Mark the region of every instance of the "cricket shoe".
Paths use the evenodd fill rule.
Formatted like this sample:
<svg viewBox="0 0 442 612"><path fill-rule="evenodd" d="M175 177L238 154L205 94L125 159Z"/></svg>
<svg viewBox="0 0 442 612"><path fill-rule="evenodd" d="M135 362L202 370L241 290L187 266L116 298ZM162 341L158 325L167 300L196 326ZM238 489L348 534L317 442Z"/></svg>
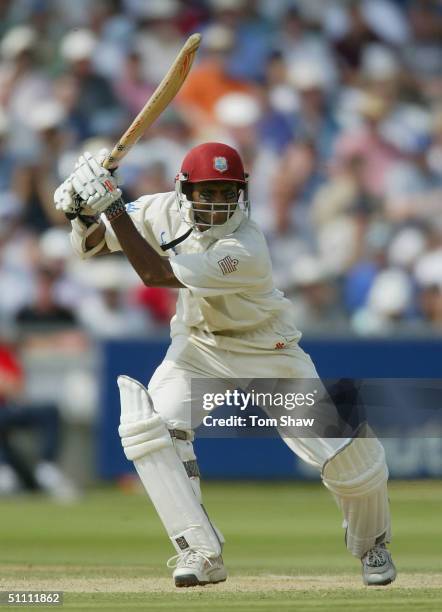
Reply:
<svg viewBox="0 0 442 612"><path fill-rule="evenodd" d="M378 544L372 548L361 558L362 566L362 573L363 581L366 586L378 586L387 585L394 581L397 574L395 566L392 560L391 555L384 544Z"/></svg>
<svg viewBox="0 0 442 612"><path fill-rule="evenodd" d="M189 550L173 557L167 562L167 566L174 569L173 576L176 587L187 587L203 585L211 583L217 583L225 581L227 577L227 572L223 563L222 556L211 558L200 552L195 550Z"/></svg>

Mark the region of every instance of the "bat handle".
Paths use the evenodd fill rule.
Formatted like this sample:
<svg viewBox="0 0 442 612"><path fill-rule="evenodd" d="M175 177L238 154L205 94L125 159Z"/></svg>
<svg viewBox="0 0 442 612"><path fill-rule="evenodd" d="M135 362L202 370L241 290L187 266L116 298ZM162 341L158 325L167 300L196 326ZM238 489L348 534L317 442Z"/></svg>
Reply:
<svg viewBox="0 0 442 612"><path fill-rule="evenodd" d="M114 171L118 168L118 160L115 159L113 155L113 151L111 151L111 152L105 159L102 163L103 167L108 170L112 173Z"/></svg>
<svg viewBox="0 0 442 612"><path fill-rule="evenodd" d="M69 220L73 220L74 219L80 214L82 206L84 202L81 197L77 194L75 194L74 197L74 201L76 206L76 210L71 213L65 213L65 215Z"/></svg>

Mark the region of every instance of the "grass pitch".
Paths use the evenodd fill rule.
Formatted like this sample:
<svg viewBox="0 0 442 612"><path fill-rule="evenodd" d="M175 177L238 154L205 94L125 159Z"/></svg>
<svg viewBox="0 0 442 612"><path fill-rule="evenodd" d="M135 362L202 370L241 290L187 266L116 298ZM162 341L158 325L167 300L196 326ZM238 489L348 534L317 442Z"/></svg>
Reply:
<svg viewBox="0 0 442 612"><path fill-rule="evenodd" d="M329 493L318 484L209 483L204 486L205 504L213 519L223 531L227 540L224 557L230 574L227 583L192 589L174 589L165 562L174 553L148 500L143 493L127 494L110 487L94 490L77 503L67 506L57 505L43 497L22 497L0 501L0 590L60 590L65 592L63 610L169 610L192 611L343 610L383 611L442 610L442 483L438 481L390 483L390 493L393 516L394 541L391 547L399 573L398 581L388 587L366 588L361 583L359 562L348 554L344 546L340 515ZM40 610L53 608L38 606Z"/></svg>

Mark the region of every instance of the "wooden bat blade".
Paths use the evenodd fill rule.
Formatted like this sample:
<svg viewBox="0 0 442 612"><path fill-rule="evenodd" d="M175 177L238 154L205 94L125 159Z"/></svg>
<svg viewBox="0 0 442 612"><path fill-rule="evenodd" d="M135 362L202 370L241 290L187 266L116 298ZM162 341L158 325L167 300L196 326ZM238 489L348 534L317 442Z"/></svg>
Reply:
<svg viewBox="0 0 442 612"><path fill-rule="evenodd" d="M201 41L201 34L195 33L188 38L169 70L150 98L129 127L120 139L102 165L108 169L115 168L128 151L139 139L146 130L158 117L171 102L183 84L189 72Z"/></svg>

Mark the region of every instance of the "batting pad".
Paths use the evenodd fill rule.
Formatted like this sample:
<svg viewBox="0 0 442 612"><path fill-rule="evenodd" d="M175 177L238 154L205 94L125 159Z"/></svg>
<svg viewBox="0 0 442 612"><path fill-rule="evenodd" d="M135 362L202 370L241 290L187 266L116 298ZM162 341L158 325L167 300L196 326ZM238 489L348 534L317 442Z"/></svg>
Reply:
<svg viewBox="0 0 442 612"><path fill-rule="evenodd" d="M119 376L118 381L121 404L121 421L119 432L126 457L133 461L139 476L177 552L193 549L202 552L210 557L218 557L221 553L220 543L202 507L195 494L185 469L177 454L167 427L155 410L147 390L141 383L127 376Z"/></svg>
<svg viewBox="0 0 442 612"><path fill-rule="evenodd" d="M347 547L354 556L360 558L377 543L390 540L390 513L387 489L388 471L383 447L377 438L355 438L345 447L336 453L324 466L322 472L322 479L324 484L333 494L344 515L344 527L346 527L346 541Z"/></svg>

